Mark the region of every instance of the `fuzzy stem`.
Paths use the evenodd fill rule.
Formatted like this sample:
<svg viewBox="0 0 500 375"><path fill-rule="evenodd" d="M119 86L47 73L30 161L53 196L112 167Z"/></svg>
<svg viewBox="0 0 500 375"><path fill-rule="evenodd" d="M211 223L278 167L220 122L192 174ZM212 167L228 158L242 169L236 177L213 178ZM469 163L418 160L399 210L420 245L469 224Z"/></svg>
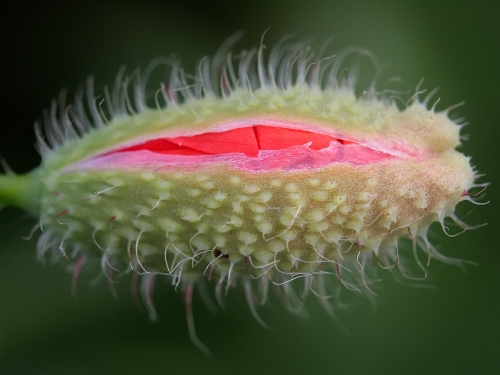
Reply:
<svg viewBox="0 0 500 375"><path fill-rule="evenodd" d="M9 173L5 175L0 175L0 207L4 205L13 206L24 209L25 210L36 216L38 211L38 206L40 185L40 181L36 173L31 173L24 175L17 175L13 173Z"/></svg>

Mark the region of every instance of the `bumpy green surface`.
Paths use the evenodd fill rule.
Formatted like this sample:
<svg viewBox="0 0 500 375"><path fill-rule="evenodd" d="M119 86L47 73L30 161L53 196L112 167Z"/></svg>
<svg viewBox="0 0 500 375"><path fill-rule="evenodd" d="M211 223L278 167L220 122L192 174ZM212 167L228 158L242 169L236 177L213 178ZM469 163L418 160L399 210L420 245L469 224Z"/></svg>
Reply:
<svg viewBox="0 0 500 375"><path fill-rule="evenodd" d="M321 263L355 257L359 251L370 257L373 251L394 257L395 238L425 233L429 224L451 213L472 181L473 176L466 158L451 149L437 157L421 162L391 160L383 163L354 167L348 164L336 164L323 169L288 172L276 171L255 173L232 170L226 166L215 165L198 170L156 171L152 169L54 172L45 177L40 210L47 246L56 246L61 254L71 257L77 255L118 260L142 272L180 272L196 277L201 275L209 263L216 258L224 273L232 263L234 274L257 276L263 272L279 273L314 272L321 268Z"/></svg>

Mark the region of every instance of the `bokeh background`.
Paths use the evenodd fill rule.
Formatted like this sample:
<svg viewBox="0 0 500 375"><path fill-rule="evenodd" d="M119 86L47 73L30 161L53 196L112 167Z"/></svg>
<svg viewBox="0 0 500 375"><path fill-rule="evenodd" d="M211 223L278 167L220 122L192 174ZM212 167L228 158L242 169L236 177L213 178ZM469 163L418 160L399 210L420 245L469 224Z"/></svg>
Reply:
<svg viewBox="0 0 500 375"><path fill-rule="evenodd" d="M499 1L440 0L318 1L268 0L238 1L204 0L104 2L91 1L15 2L1 8L0 69L1 94L0 153L17 172L24 172L39 164L31 126L63 86L73 94L89 73L95 75L98 87L111 82L120 66L144 67L151 59L176 53L190 71L203 56L212 54L225 38L239 29L247 32L236 48L256 46L265 28L272 27L265 38L268 46L288 32L320 42L336 35L335 47L362 46L372 50L382 62L388 62L391 75L403 77L401 88L412 91L423 76L426 88L441 87L439 110L464 100L468 103L454 112L470 120L464 131L471 139L461 148L492 184L486 192L491 204L477 208L465 202L460 211L472 225L487 222L489 226L449 239L435 226L433 243L439 243L443 253L479 263L478 267L468 266L466 273L453 266L432 262L426 285L434 285L433 289L402 286L384 275L375 306L359 298L351 309L338 313L347 333L311 300L307 305L310 319L300 319L287 313L276 299L259 311L273 331L260 328L245 305L241 291L232 291L227 302L228 312L212 317L199 299L195 300L195 315L198 334L216 356L210 361L189 342L182 298L166 285L156 288L155 298L161 321L151 325L146 312L137 310L130 296L129 283L124 279L118 284L119 302L114 301L105 282L92 286L90 276L82 277L77 298L70 296L70 276L62 267L37 264L35 260L35 240L25 241L20 238L28 234L35 221L16 209L0 211L0 373L5 374L135 374L152 373L187 374L260 374L274 373L303 374L500 374L500 294L499 207L500 76L498 66L500 55L500 5Z"/></svg>

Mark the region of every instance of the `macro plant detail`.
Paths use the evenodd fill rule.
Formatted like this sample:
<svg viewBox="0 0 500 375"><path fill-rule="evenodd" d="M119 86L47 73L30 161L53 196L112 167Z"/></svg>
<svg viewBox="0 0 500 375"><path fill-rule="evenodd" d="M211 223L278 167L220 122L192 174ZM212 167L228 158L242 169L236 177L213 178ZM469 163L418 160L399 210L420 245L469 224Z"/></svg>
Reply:
<svg viewBox="0 0 500 375"><path fill-rule="evenodd" d="M455 150L459 145L462 123L451 121L448 114L453 108L438 112L429 103L435 91L421 101L419 88L402 109L397 106L398 96L389 90L378 92L375 78L366 88L358 84L360 59L373 57L362 49L347 49L337 55L324 57L310 45L282 40L265 57L263 45L236 55L229 51L233 41L225 42L213 59L202 59L194 76L185 73L180 64L170 59L153 61L144 72L128 75L121 69L113 87L96 96L92 79L88 80L85 93L79 91L72 105L66 105L64 95L50 107L36 130L42 165L22 177L11 172L0 176L0 202L25 209L38 219L39 237L37 247L38 259L66 263L73 273L73 289L82 269L99 267L111 284L116 272L130 272L152 319L157 317L151 297L156 280L165 276L185 294L191 339L206 352L194 333L192 298L194 290L208 282L215 286L215 299L222 305L225 292L241 285L251 311L259 322L256 306L266 303L269 287L276 287L289 311L300 312L307 296L313 294L331 315L341 289L370 293L377 269L394 271L395 277L414 278L406 265L416 261L425 276L426 268L417 254L459 265L463 262L440 254L426 237L431 224L439 221L446 233L445 218L449 218L464 230L470 228L455 215L455 206L462 201L476 203L470 190L487 186L474 182L481 176L471 167L470 158ZM168 68L170 76L151 89L151 72L162 67ZM332 291L325 281L330 278L338 281Z"/></svg>

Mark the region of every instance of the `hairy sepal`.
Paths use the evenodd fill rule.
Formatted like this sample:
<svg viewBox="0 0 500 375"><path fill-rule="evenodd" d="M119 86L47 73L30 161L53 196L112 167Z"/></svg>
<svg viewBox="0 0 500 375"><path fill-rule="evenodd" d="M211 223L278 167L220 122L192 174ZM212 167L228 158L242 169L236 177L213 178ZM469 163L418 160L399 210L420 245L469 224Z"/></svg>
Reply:
<svg viewBox="0 0 500 375"><path fill-rule="evenodd" d="M184 274L191 273L199 277L208 265L231 264L233 275L245 276L250 271L245 258L251 258L256 268L250 274L266 272L272 277L283 272L288 274L317 272L326 259L342 264L344 258L356 257L360 253L376 257L380 253L394 253L398 238L425 234L431 223L452 214L457 203L464 199L463 193L471 186L474 177L467 158L452 149L426 161L394 160L354 167L346 163L334 164L320 169L292 171L251 172L234 169L227 165L208 165L203 168L185 168L162 170L154 166L145 166L141 169L85 170L50 174L45 181L46 191L41 201L42 225L55 244L52 250L61 257L70 253L74 256L105 257L119 265L153 273L172 273L182 269Z"/></svg>

